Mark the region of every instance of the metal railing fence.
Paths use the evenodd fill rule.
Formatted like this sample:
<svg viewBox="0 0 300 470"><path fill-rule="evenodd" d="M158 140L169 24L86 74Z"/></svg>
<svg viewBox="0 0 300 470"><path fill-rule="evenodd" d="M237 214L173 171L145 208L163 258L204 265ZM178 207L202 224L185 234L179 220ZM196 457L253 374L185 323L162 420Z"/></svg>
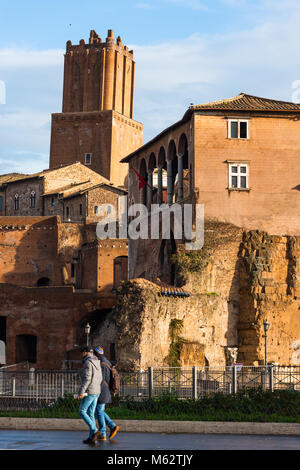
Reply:
<svg viewBox="0 0 300 470"><path fill-rule="evenodd" d="M156 397L168 393L174 394L180 398L202 398L220 392L227 394L234 394L242 390L261 388L265 390L280 390L287 389L300 391L300 366L283 367L279 366L232 366L219 368L207 367L156 368L150 367L146 370L131 372L120 372L120 386L119 397L131 397L135 399ZM12 371L8 369L0 369L0 397L26 398L51 400L77 393L80 383L80 371L42 371L31 369L27 371Z"/></svg>

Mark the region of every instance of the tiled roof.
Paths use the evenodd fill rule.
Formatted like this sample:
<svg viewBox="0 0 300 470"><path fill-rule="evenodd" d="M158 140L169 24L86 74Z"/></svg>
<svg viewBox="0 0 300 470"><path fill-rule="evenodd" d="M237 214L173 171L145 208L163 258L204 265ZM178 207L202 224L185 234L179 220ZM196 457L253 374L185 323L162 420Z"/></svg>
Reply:
<svg viewBox="0 0 300 470"><path fill-rule="evenodd" d="M196 105L190 106L189 110L225 110L232 111L236 110L253 111L285 111L300 112L300 104L298 104L291 102L282 101L264 98L246 94L247 93L240 93L240 94L232 98Z"/></svg>
<svg viewBox="0 0 300 470"><path fill-rule="evenodd" d="M25 178L29 175L25 175L20 173L9 173L11 174L0 175L0 185L10 182L16 181L23 178Z"/></svg>
<svg viewBox="0 0 300 470"><path fill-rule="evenodd" d="M196 105L191 105L187 110L181 120L176 122L161 132L149 141L121 160L121 163L127 163L140 152L153 144L161 138L190 119L191 115L195 112L208 111L214 111L235 112L233 111L264 112L269 113L273 112L296 113L300 112L300 104L296 104L296 103L270 99L255 96L244 93L240 93L240 94L232 98Z"/></svg>

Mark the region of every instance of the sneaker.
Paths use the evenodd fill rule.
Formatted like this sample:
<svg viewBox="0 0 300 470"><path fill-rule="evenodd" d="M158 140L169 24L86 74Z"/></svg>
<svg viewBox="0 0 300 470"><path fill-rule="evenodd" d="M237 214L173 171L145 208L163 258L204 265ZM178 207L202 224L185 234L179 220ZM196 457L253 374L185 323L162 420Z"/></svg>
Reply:
<svg viewBox="0 0 300 470"><path fill-rule="evenodd" d="M111 430L110 436L109 434L109 439L112 439L114 436L115 438L115 436L119 430L119 428L120 427L116 426Z"/></svg>
<svg viewBox="0 0 300 470"><path fill-rule="evenodd" d="M87 444L93 444L93 442L91 438L88 438L82 441L84 442L82 443Z"/></svg>
<svg viewBox="0 0 300 470"><path fill-rule="evenodd" d="M96 431L93 435L91 439L94 444L97 442L98 438L101 434L100 431Z"/></svg>
<svg viewBox="0 0 300 470"><path fill-rule="evenodd" d="M100 441L106 441L106 436L102 434L99 435L97 440Z"/></svg>

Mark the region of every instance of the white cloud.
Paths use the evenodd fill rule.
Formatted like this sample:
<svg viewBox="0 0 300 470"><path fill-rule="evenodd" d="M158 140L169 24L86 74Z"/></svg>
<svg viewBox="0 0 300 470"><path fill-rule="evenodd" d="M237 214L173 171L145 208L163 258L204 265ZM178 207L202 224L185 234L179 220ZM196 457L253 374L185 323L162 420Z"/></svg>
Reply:
<svg viewBox="0 0 300 470"><path fill-rule="evenodd" d="M21 68L28 67L32 68L37 67L39 68L44 67L50 67L60 65L63 63L63 58L64 50L54 50L36 51L27 49L11 48L7 48L5 49L0 49L0 69L13 68Z"/></svg>

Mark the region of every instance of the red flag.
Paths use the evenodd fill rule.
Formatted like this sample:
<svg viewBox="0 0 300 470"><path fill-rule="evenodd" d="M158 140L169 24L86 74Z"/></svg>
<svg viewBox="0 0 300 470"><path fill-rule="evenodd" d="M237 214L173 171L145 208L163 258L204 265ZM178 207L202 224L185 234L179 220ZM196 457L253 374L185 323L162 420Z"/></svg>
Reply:
<svg viewBox="0 0 300 470"><path fill-rule="evenodd" d="M136 174L138 176L139 182L139 190L145 186L146 184L151 190L152 188L150 186L138 172L133 168L132 169Z"/></svg>

